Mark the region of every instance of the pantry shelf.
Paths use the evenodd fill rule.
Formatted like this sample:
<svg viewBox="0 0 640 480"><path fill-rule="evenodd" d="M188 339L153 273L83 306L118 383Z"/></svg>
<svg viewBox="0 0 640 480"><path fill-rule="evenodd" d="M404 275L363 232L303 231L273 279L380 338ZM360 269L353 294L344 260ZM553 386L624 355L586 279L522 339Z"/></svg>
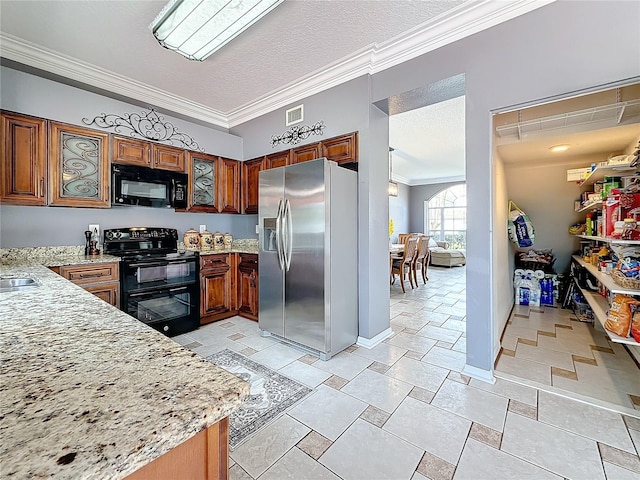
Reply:
<svg viewBox="0 0 640 480"><path fill-rule="evenodd" d="M609 307L607 300L597 293L592 292L586 289L579 287L582 294L591 308L595 317L602 326L606 334L608 335L612 342L635 346L640 346L640 344L630 337L623 337L615 334L607 330L604 326L606 320Z"/></svg>
<svg viewBox="0 0 640 480"><path fill-rule="evenodd" d="M599 166L594 169L580 184L580 190L585 191L587 187L592 185L596 182L603 180L605 176L612 176L619 175L624 172L629 172L637 169L635 166L633 167L628 164L618 164L620 165L603 166Z"/></svg>
<svg viewBox="0 0 640 480"><path fill-rule="evenodd" d="M597 208L602 206L603 202L602 200L597 200L599 201L592 202L581 207L580 209L576 210L576 213L579 213Z"/></svg>
<svg viewBox="0 0 640 480"><path fill-rule="evenodd" d="M602 272L598 270L597 266L591 264L586 262L578 255L573 255L572 257L577 263L588 271L595 279L599 281L609 290L614 293L617 293L629 295L640 295L640 290L636 289L627 289L620 286L614 282L610 275Z"/></svg>
<svg viewBox="0 0 640 480"><path fill-rule="evenodd" d="M608 274L599 271L596 266L585 262L580 256L572 255L573 260L588 271L595 279L599 281L611 292L629 295L640 295L640 290L630 289L625 289L616 284ZM609 307L607 300L597 293L581 287L577 285L589 305L593 311L595 317L603 327L606 320ZM636 346L640 346L640 343L636 342L633 338L628 338L617 335L605 329L604 330L613 342Z"/></svg>
<svg viewBox="0 0 640 480"><path fill-rule="evenodd" d="M590 240L613 244L634 245L640 245L640 240L626 240L614 238L607 237L591 236L579 234L574 236L585 239Z"/></svg>

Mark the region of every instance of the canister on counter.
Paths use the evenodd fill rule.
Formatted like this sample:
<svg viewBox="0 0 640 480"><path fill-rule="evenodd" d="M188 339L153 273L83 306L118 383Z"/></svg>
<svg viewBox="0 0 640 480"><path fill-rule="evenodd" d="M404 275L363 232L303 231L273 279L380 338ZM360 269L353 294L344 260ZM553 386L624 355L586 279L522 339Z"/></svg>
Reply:
<svg viewBox="0 0 640 480"><path fill-rule="evenodd" d="M228 233L225 233L223 238L224 242L225 248L230 249L231 249L233 242L233 238L231 234L227 232Z"/></svg>
<svg viewBox="0 0 640 480"><path fill-rule="evenodd" d="M200 245L200 235L197 230L193 229L188 229L184 234L183 240L186 250L194 251L199 249Z"/></svg>
<svg viewBox="0 0 640 480"><path fill-rule="evenodd" d="M200 235L200 246L202 250L209 250L213 249L214 245L214 240L213 235L210 231L204 230Z"/></svg>
<svg viewBox="0 0 640 480"><path fill-rule="evenodd" d="M218 231L214 234L213 241L214 239L214 248L217 249L223 249L224 247L224 235Z"/></svg>

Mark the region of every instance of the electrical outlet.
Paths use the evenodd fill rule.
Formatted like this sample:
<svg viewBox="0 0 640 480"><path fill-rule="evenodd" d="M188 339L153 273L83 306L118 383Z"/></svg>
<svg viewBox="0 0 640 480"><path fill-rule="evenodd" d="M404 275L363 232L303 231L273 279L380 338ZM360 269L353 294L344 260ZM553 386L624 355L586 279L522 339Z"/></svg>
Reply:
<svg viewBox="0 0 640 480"><path fill-rule="evenodd" d="M206 225L199 225L199 232L202 233L206 231Z"/></svg>
<svg viewBox="0 0 640 480"><path fill-rule="evenodd" d="M100 240L100 229L99 224L91 224L88 227L88 231L89 229L92 233L92 238L99 242Z"/></svg>

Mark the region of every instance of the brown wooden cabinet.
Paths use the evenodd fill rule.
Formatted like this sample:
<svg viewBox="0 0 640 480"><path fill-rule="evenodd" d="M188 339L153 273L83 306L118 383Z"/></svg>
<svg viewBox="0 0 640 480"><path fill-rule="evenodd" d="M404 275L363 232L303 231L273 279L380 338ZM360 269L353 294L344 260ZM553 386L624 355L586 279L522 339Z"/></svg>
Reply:
<svg viewBox="0 0 640 480"><path fill-rule="evenodd" d="M241 316L258 321L258 254L248 254L240 253L238 265L238 312Z"/></svg>
<svg viewBox="0 0 640 480"><path fill-rule="evenodd" d="M286 151L274 153L266 156L264 160L264 169L269 169L284 166L289 164L290 154L290 150L286 150Z"/></svg>
<svg viewBox="0 0 640 480"><path fill-rule="evenodd" d="M246 214L254 214L258 213L259 177L259 172L264 169L264 157L256 159L242 162L242 178L241 182L242 198L242 212Z"/></svg>
<svg viewBox="0 0 640 480"><path fill-rule="evenodd" d="M150 157L151 159L151 146L149 142L135 139L113 136L112 139L113 163L135 165L147 167L151 166Z"/></svg>
<svg viewBox="0 0 640 480"><path fill-rule="evenodd" d="M321 156L325 157L340 164L353 163L358 161L358 136L357 132L352 132L352 133L337 137L321 141Z"/></svg>
<svg viewBox="0 0 640 480"><path fill-rule="evenodd" d="M236 313L236 291L234 287L236 280L236 254L222 253L221 254L201 255L200 260L200 317L200 323L204 324L232 316Z"/></svg>
<svg viewBox="0 0 640 480"><path fill-rule="evenodd" d="M218 208L217 182L218 178L217 170L218 160L217 156L193 152L187 152L187 170L189 175L188 196L189 197L187 211L197 212L218 213Z"/></svg>
<svg viewBox="0 0 640 480"><path fill-rule="evenodd" d="M188 440L126 477L126 480L172 480L180 478L189 479L214 480L226 480L228 476L228 416L197 434Z"/></svg>
<svg viewBox="0 0 640 480"><path fill-rule="evenodd" d="M80 286L110 304L118 308L120 304L119 269L119 262L108 262L106 263L98 263L78 265L70 265L52 268L52 270L72 282Z"/></svg>
<svg viewBox="0 0 640 480"><path fill-rule="evenodd" d="M152 144L153 167L168 170L180 172L185 172L185 151L177 148L159 144Z"/></svg>
<svg viewBox="0 0 640 480"><path fill-rule="evenodd" d="M47 130L47 122L43 119L5 112L1 112L0 117L2 124L2 149L0 163L0 202L7 204L30 205L43 206L47 204L46 180Z"/></svg>
<svg viewBox="0 0 640 480"><path fill-rule="evenodd" d="M219 157L218 172L218 211L221 213L240 213L240 161Z"/></svg>
<svg viewBox="0 0 640 480"><path fill-rule="evenodd" d="M291 150L290 159L290 164L295 164L304 162L316 159L321 157L321 150L320 143L315 143L308 145L302 146Z"/></svg>
<svg viewBox="0 0 640 480"><path fill-rule="evenodd" d="M55 122L50 122L49 137L49 152L50 156L49 167L49 205L56 206L79 207L95 207L110 208L109 187L109 134L93 130Z"/></svg>
<svg viewBox="0 0 640 480"><path fill-rule="evenodd" d="M186 160L185 150L165 145L137 139L114 136L112 137L113 147L113 163L134 165L180 172L185 172Z"/></svg>

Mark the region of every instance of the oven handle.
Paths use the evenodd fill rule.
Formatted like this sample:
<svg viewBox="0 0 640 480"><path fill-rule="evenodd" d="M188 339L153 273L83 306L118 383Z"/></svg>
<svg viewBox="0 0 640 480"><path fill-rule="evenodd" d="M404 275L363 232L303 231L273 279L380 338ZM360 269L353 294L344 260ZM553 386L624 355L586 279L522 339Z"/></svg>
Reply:
<svg viewBox="0 0 640 480"><path fill-rule="evenodd" d="M171 264L172 265L180 264L195 263L195 259L188 260L180 259L175 260L166 260L155 262L132 263L128 264L131 267L144 267L163 266Z"/></svg>
<svg viewBox="0 0 640 480"><path fill-rule="evenodd" d="M164 266L168 265L169 262L164 261L162 262L158 262L132 263L127 265L134 268L141 267L149 267Z"/></svg>
<svg viewBox="0 0 640 480"><path fill-rule="evenodd" d="M187 286L184 286L180 287L174 288L166 290L166 288L153 290L154 291L148 291L136 293L131 293L127 296L131 297L135 297L143 295L147 295L151 294L156 293L163 290L171 292L184 291L189 289L189 287Z"/></svg>

